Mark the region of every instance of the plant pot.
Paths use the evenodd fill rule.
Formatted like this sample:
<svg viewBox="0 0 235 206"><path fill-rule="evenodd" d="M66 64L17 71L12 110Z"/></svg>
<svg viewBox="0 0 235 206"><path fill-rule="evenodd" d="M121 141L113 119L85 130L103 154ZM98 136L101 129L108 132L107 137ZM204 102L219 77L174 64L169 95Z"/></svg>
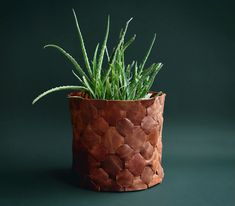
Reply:
<svg viewBox="0 0 235 206"><path fill-rule="evenodd" d="M140 100L104 100L84 99L78 98L82 92L73 92L68 95L70 105L71 117L73 129L73 170L78 176L79 186L99 191L133 191L146 189L162 182L164 175L163 169L161 165L162 153L162 140L163 114L165 95L155 96L152 92L152 98Z"/></svg>

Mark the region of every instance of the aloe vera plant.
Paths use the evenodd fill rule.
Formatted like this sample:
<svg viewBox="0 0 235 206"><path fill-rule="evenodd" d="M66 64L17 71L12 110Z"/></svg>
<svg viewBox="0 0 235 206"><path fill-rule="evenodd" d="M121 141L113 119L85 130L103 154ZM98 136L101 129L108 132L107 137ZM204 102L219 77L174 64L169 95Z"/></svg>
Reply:
<svg viewBox="0 0 235 206"><path fill-rule="evenodd" d="M140 65L137 61L133 61L129 64L125 64L125 53L128 47L134 42L136 35L133 35L129 40L125 41L125 37L130 21L131 23L132 18L126 22L124 29L121 29L118 42L110 56L108 51L107 44L109 34L110 22L110 17L108 16L106 32L102 45L97 44L94 53L92 61L89 60L80 28L75 11L73 9L73 13L80 42L85 65L85 71L72 56L59 46L54 44L49 44L43 47L46 48L55 48L67 58L75 68L71 71L81 84L78 86L71 85L67 86L61 86L53 88L41 94L33 100L33 104L46 95L57 91L66 90L77 90L86 92L92 99L123 100L135 100L143 98L146 98L157 74L159 72L163 65L162 63L153 63L151 66L147 67L145 65L154 44L157 35L155 34L148 50ZM104 58L107 58L107 66L104 65Z"/></svg>

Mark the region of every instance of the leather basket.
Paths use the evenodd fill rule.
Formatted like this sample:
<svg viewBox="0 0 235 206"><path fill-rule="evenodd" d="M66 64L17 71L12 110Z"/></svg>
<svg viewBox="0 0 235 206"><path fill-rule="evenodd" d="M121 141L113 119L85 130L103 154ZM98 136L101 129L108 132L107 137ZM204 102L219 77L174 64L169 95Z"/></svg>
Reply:
<svg viewBox="0 0 235 206"><path fill-rule="evenodd" d="M136 100L98 100L86 98L80 98L82 92L73 92L68 95L73 131L73 163L72 168L75 173L80 186L94 190L101 191L133 191L146 189L162 182L164 175L163 169L161 164L162 156L162 142L163 114L165 97L164 93L158 96L153 91L150 99Z"/></svg>

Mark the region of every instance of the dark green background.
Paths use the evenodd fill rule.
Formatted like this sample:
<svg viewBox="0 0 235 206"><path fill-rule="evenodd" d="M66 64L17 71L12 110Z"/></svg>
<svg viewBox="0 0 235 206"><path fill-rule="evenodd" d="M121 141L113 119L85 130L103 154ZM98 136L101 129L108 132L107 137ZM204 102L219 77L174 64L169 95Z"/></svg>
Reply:
<svg viewBox="0 0 235 206"><path fill-rule="evenodd" d="M1 72L0 77L1 98L0 105L0 205L145 205L226 205L230 206L235 204L235 132L234 124L235 106L234 84L235 68L234 53L235 17L233 1L99 1L2 1L0 9ZM81 189L74 184L70 171L71 163L71 131L69 111L65 91L47 97L32 108L31 102L36 95L49 88L59 85L77 84L76 80L71 73L72 66L56 51L51 49L43 50L43 45L49 43L57 43L66 49L81 62L82 56L72 14L71 8L76 9L88 51L91 56L97 42L102 42L107 15L111 14L111 30L109 42L110 49L117 40L117 36L120 29L131 16L135 17L129 28L128 36L137 33L136 41L127 54L127 60L136 59L141 60L152 38L153 33L157 33L157 42L147 63L162 61L165 67L159 74L152 90L164 90L167 94L165 112L165 123L163 141L164 145L163 164L165 171L165 179L161 185L142 192L122 193L98 193Z"/></svg>

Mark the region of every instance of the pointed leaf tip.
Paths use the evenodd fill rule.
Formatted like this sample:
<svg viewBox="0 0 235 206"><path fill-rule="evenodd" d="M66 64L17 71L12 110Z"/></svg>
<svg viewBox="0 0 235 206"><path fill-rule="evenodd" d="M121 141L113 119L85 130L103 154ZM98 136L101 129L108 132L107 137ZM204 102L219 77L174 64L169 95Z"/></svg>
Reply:
<svg viewBox="0 0 235 206"><path fill-rule="evenodd" d="M126 24L128 25L133 19L133 17L131 17L127 22Z"/></svg>
<svg viewBox="0 0 235 206"><path fill-rule="evenodd" d="M76 15L74 8L72 8L73 15L74 13Z"/></svg>

